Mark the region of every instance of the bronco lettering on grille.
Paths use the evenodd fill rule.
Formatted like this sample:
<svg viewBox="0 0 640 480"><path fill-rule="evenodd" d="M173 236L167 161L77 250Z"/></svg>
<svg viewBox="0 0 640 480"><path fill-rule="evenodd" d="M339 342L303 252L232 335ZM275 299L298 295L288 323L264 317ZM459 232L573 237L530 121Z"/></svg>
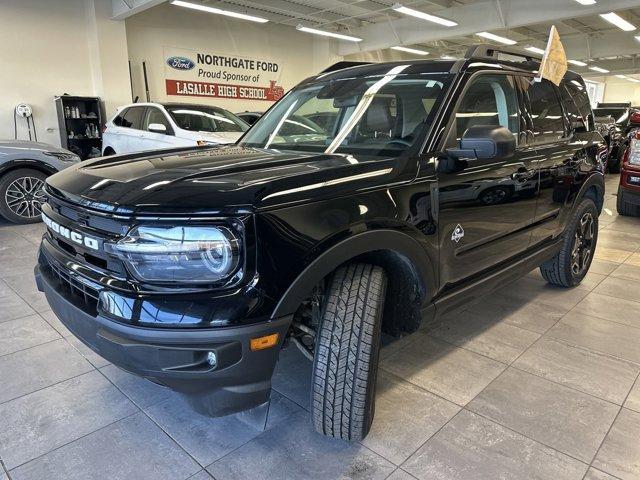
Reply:
<svg viewBox="0 0 640 480"><path fill-rule="evenodd" d="M77 244L93 250L99 250L99 240L79 233L59 224L51 219L42 212L42 217L43 221L48 228L55 233Z"/></svg>

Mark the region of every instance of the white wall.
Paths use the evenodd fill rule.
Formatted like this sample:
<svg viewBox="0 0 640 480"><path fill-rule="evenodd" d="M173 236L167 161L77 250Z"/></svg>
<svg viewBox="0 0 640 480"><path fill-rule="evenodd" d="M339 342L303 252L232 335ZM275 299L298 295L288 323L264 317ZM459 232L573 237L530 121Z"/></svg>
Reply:
<svg viewBox="0 0 640 480"><path fill-rule="evenodd" d="M110 21L111 0L0 0L0 64L2 68L0 75L0 139L14 138L13 111L16 104L22 102L30 103L33 108L39 141L60 145L59 134L54 102L54 96L66 93L73 95L101 96L109 109L131 99L127 67L126 36L123 22ZM18 119L18 137L24 139L28 138L24 119Z"/></svg>
<svg viewBox="0 0 640 480"><path fill-rule="evenodd" d="M167 96L165 92L164 75L164 47L173 47L263 59L269 59L280 63L282 67L280 82L286 92L306 77L316 74L328 65L340 60L336 53L335 43L320 37L296 31L294 26L253 23L190 10L168 4L157 6L126 19L128 49L133 75L134 96L138 95L141 101L145 100L142 66L142 62L146 61L151 100L214 104L235 112L248 110L265 111L272 103L264 101L177 96Z"/></svg>
<svg viewBox="0 0 640 480"><path fill-rule="evenodd" d="M634 83L627 80L621 79L614 77L607 77L607 80L605 84L604 95L604 102L630 102L635 106L640 105L640 84Z"/></svg>

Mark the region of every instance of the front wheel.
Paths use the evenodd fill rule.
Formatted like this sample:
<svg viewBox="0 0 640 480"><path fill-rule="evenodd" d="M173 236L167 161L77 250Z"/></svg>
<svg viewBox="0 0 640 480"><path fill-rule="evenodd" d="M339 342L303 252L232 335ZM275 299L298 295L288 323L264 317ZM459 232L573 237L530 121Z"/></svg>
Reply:
<svg viewBox="0 0 640 480"><path fill-rule="evenodd" d="M0 214L9 221L18 224L26 224L41 222L41 208L44 201L44 186L47 175L39 171L31 169L19 169L11 171L3 176L0 180Z"/></svg>
<svg viewBox="0 0 640 480"><path fill-rule="evenodd" d="M386 276L382 268L368 264L355 263L342 267L335 272L325 298L315 349L311 398L311 412L315 429L324 435L347 440L361 440L369 433L374 413L374 403L382 318L386 288Z"/></svg>
<svg viewBox="0 0 640 480"><path fill-rule="evenodd" d="M561 249L554 257L540 266L541 275L550 283L559 286L570 287L579 284L587 273L593 259L597 243L598 231L598 211L592 199L584 198L579 205L573 217L567 226Z"/></svg>

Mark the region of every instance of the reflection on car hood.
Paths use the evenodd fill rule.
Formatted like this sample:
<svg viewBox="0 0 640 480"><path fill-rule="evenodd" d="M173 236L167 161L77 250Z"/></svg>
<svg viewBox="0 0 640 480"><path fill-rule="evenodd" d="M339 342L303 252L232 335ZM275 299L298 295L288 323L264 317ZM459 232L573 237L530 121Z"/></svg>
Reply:
<svg viewBox="0 0 640 480"><path fill-rule="evenodd" d="M244 132L210 132L200 131L199 134L203 139L222 143L223 142L234 143L242 136Z"/></svg>
<svg viewBox="0 0 640 480"><path fill-rule="evenodd" d="M210 148L186 149L102 158L83 163L49 178L47 182L52 193L88 207L122 213L146 212L165 213L185 212L192 213L214 213L245 212L293 202L314 200L329 196L352 194L357 190L401 180L396 159L388 158L302 152L286 152L230 146L219 146Z"/></svg>
<svg viewBox="0 0 640 480"><path fill-rule="evenodd" d="M25 140L0 140L0 150L9 149L53 152L70 153L69 151L59 147L52 145L40 142L29 141Z"/></svg>

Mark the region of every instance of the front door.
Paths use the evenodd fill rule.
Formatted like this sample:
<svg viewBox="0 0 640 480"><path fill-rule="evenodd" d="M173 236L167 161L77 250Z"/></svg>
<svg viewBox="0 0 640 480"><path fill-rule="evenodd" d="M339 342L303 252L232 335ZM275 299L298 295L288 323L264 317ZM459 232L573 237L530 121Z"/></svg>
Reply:
<svg viewBox="0 0 640 480"><path fill-rule="evenodd" d="M526 250L529 246L531 227L534 217L538 179L538 170L534 159L536 153L525 144L523 130L520 93L512 76L498 73L481 73L472 77L467 83L450 124L448 133L445 137L445 149L455 146L468 127L479 125L491 125L507 127L513 134L517 143L517 152L512 158L471 161L456 171L438 171L440 272L440 286L445 290L491 269L506 260Z"/></svg>

